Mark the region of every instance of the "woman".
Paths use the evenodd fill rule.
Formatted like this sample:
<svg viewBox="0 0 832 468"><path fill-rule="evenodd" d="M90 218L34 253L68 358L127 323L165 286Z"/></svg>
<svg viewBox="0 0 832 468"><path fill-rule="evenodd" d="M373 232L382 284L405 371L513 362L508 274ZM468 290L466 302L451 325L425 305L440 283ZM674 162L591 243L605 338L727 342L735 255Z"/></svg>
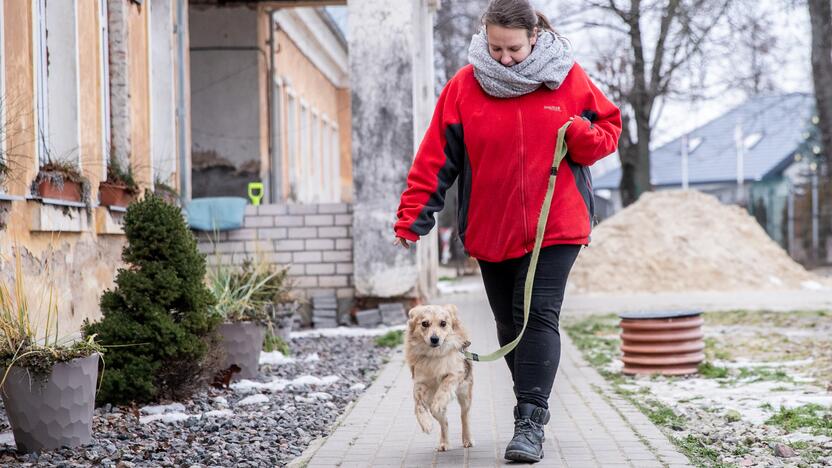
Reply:
<svg viewBox="0 0 832 468"><path fill-rule="evenodd" d="M506 448L506 460L536 462L542 458L543 426L549 420L548 401L560 358L559 314L568 275L582 245L588 245L594 208L588 166L615 151L622 126L619 110L594 85L573 58L569 41L555 33L545 16L533 8L527 0L491 0L483 17L483 30L472 38L468 64L446 84L438 100L433 118L416 156L401 200L395 225L396 243L406 248L434 226L434 213L443 208L445 191L458 177L459 201L459 235L467 253L479 262L488 299L493 312L501 346L513 340L522 328L524 283L535 238L536 225L548 182L559 127L572 120L565 137L569 153L560 168L535 275L528 326L518 346L505 358L512 375L516 399L514 436Z"/></svg>

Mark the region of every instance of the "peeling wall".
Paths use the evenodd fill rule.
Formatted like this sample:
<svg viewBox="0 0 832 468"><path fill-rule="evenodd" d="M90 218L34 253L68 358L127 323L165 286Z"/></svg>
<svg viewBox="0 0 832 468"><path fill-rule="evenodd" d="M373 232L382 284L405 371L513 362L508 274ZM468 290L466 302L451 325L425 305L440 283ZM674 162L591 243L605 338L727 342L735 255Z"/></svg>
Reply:
<svg viewBox="0 0 832 468"><path fill-rule="evenodd" d="M9 282L13 276L15 250L19 249L24 267L25 284L30 306L34 309L45 309L49 281L55 284L61 335L77 333L84 319L100 318L99 299L104 290L112 286L121 261L121 251L125 242L124 236L107 230L100 220L110 217L106 207L92 207L89 218L79 209L69 209L75 218L66 221L66 225L77 224L79 219L89 219L81 225L81 232L68 232L60 227L60 221L52 231L33 231L45 206L35 200L0 201L0 231L0 281ZM35 142L35 112L33 48L33 19L31 1L2 1L5 38L4 59L8 108L6 123L8 132L9 163L12 171L6 183L6 194L21 198L26 196L37 170ZM109 2L111 20L116 20L116 31L110 29L110 37L123 46L110 56L115 75L124 79L115 79L114 95L124 98L121 106L114 102L114 117L122 116L127 119L121 133L128 145L122 148L129 155L141 181L149 182L149 121L147 9L126 1L114 0ZM82 172L91 182L93 204L97 199L97 186L103 175L103 143L101 58L98 1L77 0L77 10L79 121ZM132 66L141 68L128 70L128 55Z"/></svg>

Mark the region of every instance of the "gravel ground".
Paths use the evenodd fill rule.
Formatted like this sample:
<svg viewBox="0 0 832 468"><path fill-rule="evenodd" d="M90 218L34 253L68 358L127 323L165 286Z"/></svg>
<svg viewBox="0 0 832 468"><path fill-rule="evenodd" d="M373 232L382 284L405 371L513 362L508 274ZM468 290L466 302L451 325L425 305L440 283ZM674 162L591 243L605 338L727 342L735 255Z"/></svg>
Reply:
<svg viewBox="0 0 832 468"><path fill-rule="evenodd" d="M261 366L260 384L272 382L270 387L248 388L245 382L228 390L209 388L189 400L154 408L103 407L96 410L92 443L86 446L26 455L17 454L13 446L0 444L0 466L108 466L112 467L153 466L283 466L301 454L311 441L328 434L331 426L351 402L357 399L389 358L390 350L376 346L371 336L294 338L290 344L295 362ZM4 411L0 408L0 432L9 431Z"/></svg>

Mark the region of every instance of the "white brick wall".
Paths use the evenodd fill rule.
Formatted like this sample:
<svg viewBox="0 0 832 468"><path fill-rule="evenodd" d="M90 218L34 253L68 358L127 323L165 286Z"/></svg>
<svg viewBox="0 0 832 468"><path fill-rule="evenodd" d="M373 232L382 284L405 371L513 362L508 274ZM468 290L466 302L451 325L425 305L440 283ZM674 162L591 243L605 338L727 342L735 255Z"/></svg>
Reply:
<svg viewBox="0 0 832 468"><path fill-rule="evenodd" d="M247 206L243 228L219 233L216 240L211 233L199 233L199 249L208 256L209 265L222 264L240 265L246 258L263 258L266 262L290 267L290 272L300 296L307 299L316 294L334 294L338 297L339 308L343 314L350 309L354 295L353 276L352 206L344 203L329 204L304 204Z"/></svg>

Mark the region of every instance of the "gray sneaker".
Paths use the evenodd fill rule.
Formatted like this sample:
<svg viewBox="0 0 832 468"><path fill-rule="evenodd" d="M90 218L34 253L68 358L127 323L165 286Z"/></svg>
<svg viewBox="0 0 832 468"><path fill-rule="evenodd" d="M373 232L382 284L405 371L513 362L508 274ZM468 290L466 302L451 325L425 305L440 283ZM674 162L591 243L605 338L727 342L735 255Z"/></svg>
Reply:
<svg viewBox="0 0 832 468"><path fill-rule="evenodd" d="M539 462L544 456L542 445L544 440L544 425L550 420L550 414L547 409L528 403L520 403L514 408L515 424L514 436L507 446L504 456L506 460L525 462Z"/></svg>

